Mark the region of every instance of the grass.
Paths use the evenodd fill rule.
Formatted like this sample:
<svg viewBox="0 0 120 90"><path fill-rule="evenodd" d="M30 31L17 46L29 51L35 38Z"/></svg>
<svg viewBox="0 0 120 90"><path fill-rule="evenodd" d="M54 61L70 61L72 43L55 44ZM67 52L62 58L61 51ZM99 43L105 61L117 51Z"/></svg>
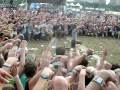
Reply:
<svg viewBox="0 0 120 90"><path fill-rule="evenodd" d="M113 63L117 63L120 64L120 40L116 39L108 38L100 38L90 37L82 36L77 38L81 41L82 41L83 45L84 45L95 50L99 52L104 48L107 48L108 52L108 58L107 58L109 62ZM36 52L37 56L40 56L42 51L47 46L49 42L47 41L31 41L29 44L29 48L38 48L38 50ZM70 37L67 37L67 39L62 39L58 41L58 45L60 46L64 46L64 45L68 47L70 47L70 43L71 39ZM66 43L68 44L65 44Z"/></svg>

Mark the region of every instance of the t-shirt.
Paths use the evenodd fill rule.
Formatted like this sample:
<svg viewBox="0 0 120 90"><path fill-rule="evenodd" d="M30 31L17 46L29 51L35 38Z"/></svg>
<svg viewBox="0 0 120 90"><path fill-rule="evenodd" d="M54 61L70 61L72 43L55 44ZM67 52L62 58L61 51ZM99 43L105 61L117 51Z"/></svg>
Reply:
<svg viewBox="0 0 120 90"><path fill-rule="evenodd" d="M21 75L20 79L23 86L23 88L26 90L28 89L25 89L26 88L28 87L28 79L26 75L24 74L22 75Z"/></svg>
<svg viewBox="0 0 120 90"><path fill-rule="evenodd" d="M77 32L74 28L74 30L72 30L72 40L78 41L77 40Z"/></svg>

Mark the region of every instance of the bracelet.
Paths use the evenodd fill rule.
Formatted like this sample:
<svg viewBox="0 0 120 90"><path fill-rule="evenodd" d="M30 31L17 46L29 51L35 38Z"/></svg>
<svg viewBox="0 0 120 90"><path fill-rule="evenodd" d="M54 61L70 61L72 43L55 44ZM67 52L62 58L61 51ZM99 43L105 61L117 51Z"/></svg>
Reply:
<svg viewBox="0 0 120 90"><path fill-rule="evenodd" d="M10 64L6 63L5 64L4 62L3 67L7 67L10 68L12 66Z"/></svg>

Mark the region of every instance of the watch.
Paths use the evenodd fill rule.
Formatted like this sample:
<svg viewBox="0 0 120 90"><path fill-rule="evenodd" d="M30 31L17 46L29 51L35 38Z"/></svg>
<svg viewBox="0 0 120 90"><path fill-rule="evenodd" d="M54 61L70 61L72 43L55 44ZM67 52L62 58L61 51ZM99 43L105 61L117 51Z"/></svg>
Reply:
<svg viewBox="0 0 120 90"><path fill-rule="evenodd" d="M99 76L95 76L93 79L93 81L100 85L101 87L105 86L105 82L104 79Z"/></svg>

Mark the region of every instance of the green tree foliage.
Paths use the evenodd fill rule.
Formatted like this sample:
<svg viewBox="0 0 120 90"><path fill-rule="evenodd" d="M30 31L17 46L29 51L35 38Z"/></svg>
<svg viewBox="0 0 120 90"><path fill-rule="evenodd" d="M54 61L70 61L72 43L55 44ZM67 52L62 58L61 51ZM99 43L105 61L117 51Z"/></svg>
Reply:
<svg viewBox="0 0 120 90"><path fill-rule="evenodd" d="M13 0L13 4L19 4L25 1L26 0ZM4 4L2 3L6 4L9 4L10 2L10 0L0 0L0 4Z"/></svg>

